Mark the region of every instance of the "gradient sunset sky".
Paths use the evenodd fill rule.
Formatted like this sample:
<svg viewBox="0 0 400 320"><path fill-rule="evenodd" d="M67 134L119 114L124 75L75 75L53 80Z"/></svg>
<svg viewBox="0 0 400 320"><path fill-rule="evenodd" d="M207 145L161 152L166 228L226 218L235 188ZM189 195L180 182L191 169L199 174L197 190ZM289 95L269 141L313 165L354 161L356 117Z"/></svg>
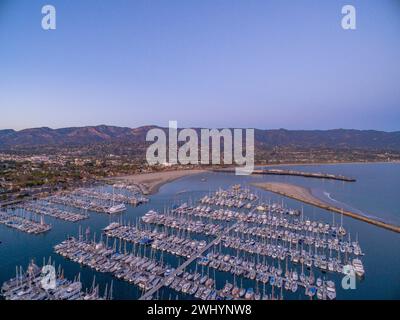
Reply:
<svg viewBox="0 0 400 320"><path fill-rule="evenodd" d="M258 0L133 0L129 1L67 0L0 0L0 129L18 129L46 126L54 128L103 124L133 127L150 124L168 126L168 120L177 120L180 127L238 127L308 129L352 128L394 131L400 130L400 1L396 0L323 0ZM46 4L55 5L57 12L57 30L44 32L41 27L41 7ZM341 26L341 7L346 4L353 4L357 11L357 30L343 30Z"/></svg>

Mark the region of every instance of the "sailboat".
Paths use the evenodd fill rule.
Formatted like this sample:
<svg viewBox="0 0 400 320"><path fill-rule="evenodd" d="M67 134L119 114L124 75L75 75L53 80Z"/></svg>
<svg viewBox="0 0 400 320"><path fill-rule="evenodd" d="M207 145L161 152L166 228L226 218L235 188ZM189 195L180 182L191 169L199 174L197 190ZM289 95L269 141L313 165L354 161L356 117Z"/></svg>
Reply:
<svg viewBox="0 0 400 320"><path fill-rule="evenodd" d="M113 188L113 201L112 205L108 210L107 212L110 214L113 214L121 212L126 210L126 207L124 203L119 204L115 205L115 201L114 190Z"/></svg>
<svg viewBox="0 0 400 320"><path fill-rule="evenodd" d="M338 230L339 235L344 236L346 235L346 231L343 226L343 210L342 208L341 217L341 225Z"/></svg>

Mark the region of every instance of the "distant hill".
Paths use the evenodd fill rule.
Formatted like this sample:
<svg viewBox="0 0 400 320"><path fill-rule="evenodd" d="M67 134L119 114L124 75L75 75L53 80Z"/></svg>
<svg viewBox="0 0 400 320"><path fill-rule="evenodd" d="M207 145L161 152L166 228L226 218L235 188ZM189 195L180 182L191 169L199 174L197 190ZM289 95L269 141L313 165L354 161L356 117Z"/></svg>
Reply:
<svg viewBox="0 0 400 320"><path fill-rule="evenodd" d="M349 148L383 150L400 150L400 131L394 132L389 132L370 130L337 129L331 130L290 130L281 129L277 130L256 130L255 139L258 144L263 144L270 147L275 145L278 146L287 146L303 148L322 148L345 149Z"/></svg>
<svg viewBox="0 0 400 320"><path fill-rule="evenodd" d="M103 125L98 126L76 127L53 129L46 127L26 129L18 131L12 130L0 130L0 148L4 149L16 147L48 146L61 145L59 146L76 145L82 145L118 141L129 141L136 142L145 141L145 137L148 130L154 126L149 126L133 129L129 128Z"/></svg>
<svg viewBox="0 0 400 320"><path fill-rule="evenodd" d="M255 134L256 144L258 148L271 148L277 146L281 147L310 148L350 149L379 150L385 150L400 151L400 131L394 132L388 132L369 130L356 130L346 129L324 130L287 130L283 129L275 130L264 130L256 129ZM146 126L135 128L120 127L114 126L100 125L98 126L76 127L57 129L53 129L45 127L28 129L17 131L8 129L6 130L0 130L0 149L19 148L41 146L54 146L83 145L101 143L123 142L144 144L147 131L156 126Z"/></svg>

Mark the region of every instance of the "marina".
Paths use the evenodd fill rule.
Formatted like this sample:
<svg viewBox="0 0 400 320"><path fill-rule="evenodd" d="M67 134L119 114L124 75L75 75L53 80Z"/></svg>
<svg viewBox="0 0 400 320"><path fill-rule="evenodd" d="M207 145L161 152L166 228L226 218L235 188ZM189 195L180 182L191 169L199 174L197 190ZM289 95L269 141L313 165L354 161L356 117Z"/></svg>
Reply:
<svg viewBox="0 0 400 320"><path fill-rule="evenodd" d="M206 244L205 240L200 241L192 239L189 233L179 232L175 234L171 233L171 234L166 231L162 232L147 230L141 230L133 226L122 225L118 223L112 223L104 229L104 232L107 237L113 238L117 238L121 240L137 244L149 245L154 249L167 252L171 254L188 258L196 254L204 248Z"/></svg>
<svg viewBox="0 0 400 320"><path fill-rule="evenodd" d="M324 317L330 312L322 305L359 300L372 307L372 301L400 301L400 0L364 1L278 1L132 1L122 0L84 1L0 0L1 77L0 158L0 305L16 301L101 301L94 311L116 313L123 308L112 308L108 299L127 306L127 317L156 320L207 317L250 319L271 316L275 307L278 313ZM11 316L20 311L35 315L79 317L76 307L59 308L56 314L34 302L27 308L12 307ZM284 307L292 300L312 305L303 313L299 307ZM354 307L354 314L366 308ZM335 316L345 316L338 308Z"/></svg>
<svg viewBox="0 0 400 320"><path fill-rule="evenodd" d="M121 279L137 286L144 291L149 290L157 285L165 275L167 275L172 271L164 265L162 261L158 261L152 257L149 258L134 251L130 252L126 251L126 246L124 251L118 251L115 244L112 248L103 242L85 241L82 238L76 239L72 237L53 247L56 253L70 260L93 269L101 273L111 273L116 279Z"/></svg>
<svg viewBox="0 0 400 320"><path fill-rule="evenodd" d="M113 188L118 189L128 190L136 194L140 195L140 194L144 195L148 195L149 193L148 187L144 184L140 183L131 183L128 181L121 181L118 183L113 184Z"/></svg>
<svg viewBox="0 0 400 320"><path fill-rule="evenodd" d="M258 205L246 214L240 215L231 215L226 218L217 217L217 220L230 222L232 217L237 219L235 224L226 227L214 234L217 238L208 245L204 252L214 245L213 251L198 259L198 264L219 270L223 272L229 272L236 277L243 277L263 283L264 287L269 281L271 286L283 287L293 293L297 291L297 287L304 287L304 295L312 298L315 294L318 299L336 299L335 283L331 280L316 279L316 284L312 269L316 268L326 276L326 272L343 274L344 265L351 267L358 276L364 277L364 269L360 258L363 254L357 240L351 243L349 234L349 241L342 239L346 234L342 220L340 226L319 223L301 218L291 210L275 204L271 204L256 212ZM198 208L194 210L188 204L184 204L172 211L173 215L177 215L181 225L189 224L181 215L191 215L215 219L214 215L206 215L222 211L203 210L200 216ZM286 261L286 267L285 276L282 275L283 270L267 263L266 257L280 265L281 261ZM222 253L222 247L236 250L236 256ZM262 222L269 225L268 227L256 227L244 222L249 217L250 222L258 225ZM252 254L253 262L240 258L240 253ZM190 287L195 287L194 283L187 283L182 290L188 293ZM213 298L222 298L215 287L208 294L214 292ZM145 222L154 223L154 213L150 211L150 221L144 218ZM296 272L295 264L300 265L302 271L300 275ZM253 219L253 215L260 215L262 220ZM242 237L232 237L230 234L242 234ZM264 239L258 242L248 236ZM305 268L310 270L307 278L304 272ZM214 204L219 204L222 199L215 199ZM290 261L292 269L288 270L288 261ZM220 249L215 253L214 249L219 245ZM287 217L291 217L294 221L288 221ZM141 299L146 299L150 296L146 295ZM239 298L236 292L234 297ZM233 211L225 210L224 213ZM335 251L337 256L332 256ZM185 263L190 265L190 260ZM176 290L176 285L171 287ZM219 194L227 194L219 191ZM209 232L203 234L209 236Z"/></svg>
<svg viewBox="0 0 400 320"><path fill-rule="evenodd" d="M37 200L33 201L23 202L13 207L17 209L22 209L39 215L43 215L70 222L76 222L89 218L88 214L84 212L80 213L76 213L64 210L51 205L50 203L44 200Z"/></svg>
<svg viewBox="0 0 400 320"><path fill-rule="evenodd" d="M256 183L255 186L278 194L286 197L301 201L308 204L324 209L328 211L339 213L379 227L381 227L394 232L400 233L400 226L397 224L388 223L379 219L348 210L332 205L326 203L315 197L306 189L299 186L294 185L290 185L282 183L270 183L260 184Z"/></svg>
<svg viewBox="0 0 400 320"><path fill-rule="evenodd" d="M69 192L60 193L55 195L50 196L45 200L51 203L56 204L73 207L80 209L96 212L110 214L110 215L120 213L126 211L126 204L136 206L148 202L148 199L138 194L136 189L128 188L124 185L119 185L117 189L120 192L115 192L114 186L111 193L105 190L105 187L89 188L79 188Z"/></svg>
<svg viewBox="0 0 400 320"><path fill-rule="evenodd" d="M221 235L210 242L200 251L195 255L191 257L181 264L173 271L169 277L169 279L165 279L158 284L158 285L142 295L139 300L143 300L152 299L154 294L164 286L167 285L171 278L173 279L178 276L182 274L186 268L190 266L195 260L197 258L212 247L214 245L219 243L221 239ZM224 231L227 232L233 227L231 227L227 229Z"/></svg>
<svg viewBox="0 0 400 320"><path fill-rule="evenodd" d="M183 272L178 276L168 278L165 285L177 292L181 293L194 299L207 300L283 300L283 295L267 294L265 290L258 290L256 291L252 288L247 288L239 287L235 284L228 282L221 288L217 288L215 285L215 280L211 277L207 275L203 275L200 273Z"/></svg>
<svg viewBox="0 0 400 320"><path fill-rule="evenodd" d="M134 206L144 203L149 200L145 198L140 196L139 197L135 195L129 194L131 190L134 190L137 194L137 190L130 187L121 185L117 185L119 190L126 191L125 194L115 192L114 187L112 192L108 192L105 190L97 190L93 188L79 188L74 190L71 194L76 196L89 198L96 199L104 201L115 202L133 205Z"/></svg>
<svg viewBox="0 0 400 320"><path fill-rule="evenodd" d="M75 275L83 273L85 286L89 288L94 275L104 283L114 281L114 294L121 298L132 292L132 299L154 299L259 300L296 299L316 299L321 300L342 299L348 295L340 286L344 274L344 266L350 266L357 277L357 285L370 282L370 259L368 243L361 229L354 227L354 222L340 214L317 215L307 206L295 205L290 201L266 195L243 184L226 183L198 193L182 192L181 182L177 181L168 195L168 202L154 200L158 197L152 196L151 201L139 207L126 203L128 213L123 212L118 216L90 214L91 211L48 202L46 198L37 200L33 204L79 214L87 214L89 218L77 221L82 225L76 237L66 236L76 233L76 225L71 229L62 219L49 215L53 224L67 230L50 245L60 263L67 262L68 268L74 270ZM110 186L92 188L110 194L118 187ZM40 216L25 207L27 217ZM10 245L5 237L2 245L3 251ZM200 181L193 176L185 179ZM212 183L212 173L206 179ZM86 221L100 221L95 224Z"/></svg>
<svg viewBox="0 0 400 320"><path fill-rule="evenodd" d="M304 295L312 298L315 294L318 299L324 300L329 299L331 300L336 298L336 294L335 283L330 280L323 280L319 278L316 279L312 271L308 272L307 276L303 267L300 275L295 269L289 270L286 263L286 271L282 269L280 263L277 268L273 265L269 266L264 260L257 263L254 261L228 255L224 255L216 252L203 257L198 260L198 265L205 266L218 270L231 273L236 279L245 278L256 282L256 287L258 291L261 285L265 296L266 284L272 287L271 291L283 289L290 292L295 293L300 287L304 287ZM231 299L236 299L243 298L244 293L248 291L241 286L239 289L235 283L225 295L229 295ZM260 296L258 298L254 295L254 299L259 300ZM283 297L283 293L281 290L281 300ZM238 289L233 290L234 287Z"/></svg>
<svg viewBox="0 0 400 320"><path fill-rule="evenodd" d="M24 232L31 234L35 234L35 235L47 232L47 231L51 230L51 225L45 223L43 216L38 217L38 216L27 213L21 209L19 212L12 214L6 211L0 211L0 223L10 228L16 229L16 230Z"/></svg>
<svg viewBox="0 0 400 320"><path fill-rule="evenodd" d="M336 299L335 283L331 280L325 280L328 274L335 273L344 274L344 266L350 267L361 279L364 275L364 268L361 259L363 253L357 240L352 242L341 221L339 225L324 223L305 218L304 214L275 203L266 204L246 190L242 193L239 184L229 189L216 191L214 195L201 198L200 202L215 207L229 205L235 206L241 212L228 209L213 209L209 207L192 207L185 203L161 214L150 209L135 225L113 222L104 228L100 242L90 241L87 234L85 241L80 230L78 239L69 238L53 248L57 254L102 273L106 272L137 286L145 293L140 299L152 299L162 287L168 287L196 298L205 299L235 299L244 298L237 292L233 293L225 287L217 289L214 279L209 278L208 285L204 286L204 282L190 281L196 277L192 275L179 276L189 267L194 264L228 273L235 277L247 279L294 293L301 287L305 289L303 295L312 298L315 294L318 299ZM163 252L188 259L174 268L163 263ZM247 207L237 201L255 202L257 198L259 202ZM142 246L144 251L146 247L150 247L150 256L141 255ZM119 241L119 251L115 240L112 248L107 243L113 238ZM219 224L213 224L202 219L223 221ZM190 234L202 236L203 240L194 239ZM127 242L133 244L131 251L127 250ZM254 299L262 295L251 295L246 299ZM226 249L232 250L236 254L223 253ZM155 251L162 252L157 261ZM319 273L324 274L323 278L313 276ZM281 262L286 265L285 269L281 269ZM301 265L301 274L297 271Z"/></svg>
<svg viewBox="0 0 400 320"><path fill-rule="evenodd" d="M246 188L242 190L241 185L237 184L226 190L221 189L217 190L214 194L205 196L198 201L202 204L221 206L224 207L224 206L228 207L241 208L246 207L248 210L252 205L259 197Z"/></svg>
<svg viewBox="0 0 400 320"><path fill-rule="evenodd" d="M222 232L224 227L218 224L207 223L199 220L189 219L182 217L177 217L173 212L168 212L165 214L161 214L151 210L144 215L141 219L143 223L157 225L195 233L203 234L207 236L215 236Z"/></svg>
<svg viewBox="0 0 400 320"><path fill-rule="evenodd" d="M109 295L106 287L103 297L100 294L100 289L99 284L96 284L94 278L91 288L83 292L83 286L80 280L80 274L72 281L64 278L62 267L60 265L55 275L55 288L44 289L42 282L43 280L42 268L39 268L32 260L24 273L22 267L16 267L16 276L3 283L1 290L1 295L7 300L101 300L112 299L112 286ZM51 263L51 258L46 264L43 260L43 266L52 266L55 270L55 265Z"/></svg>

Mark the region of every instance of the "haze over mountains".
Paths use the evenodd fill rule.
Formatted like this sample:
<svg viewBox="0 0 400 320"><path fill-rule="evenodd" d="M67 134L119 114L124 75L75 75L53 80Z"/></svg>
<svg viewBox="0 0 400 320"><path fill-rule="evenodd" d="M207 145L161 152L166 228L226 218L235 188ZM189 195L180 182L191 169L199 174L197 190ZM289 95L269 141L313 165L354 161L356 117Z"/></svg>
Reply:
<svg viewBox="0 0 400 320"><path fill-rule="evenodd" d="M273 130L266 130L256 129L255 134L256 146L268 148L277 146L284 147L309 148L330 148L345 149L347 148L400 151L400 131L392 132L369 130L336 129L334 130L287 130L283 129ZM146 126L135 128L120 127L114 126L100 125L98 126L74 127L69 128L53 129L47 127L27 129L17 131L10 129L4 130L0 130L0 148L4 150L17 147L54 146L83 145L87 144L121 142L131 143L144 144L147 131L157 126Z"/></svg>

